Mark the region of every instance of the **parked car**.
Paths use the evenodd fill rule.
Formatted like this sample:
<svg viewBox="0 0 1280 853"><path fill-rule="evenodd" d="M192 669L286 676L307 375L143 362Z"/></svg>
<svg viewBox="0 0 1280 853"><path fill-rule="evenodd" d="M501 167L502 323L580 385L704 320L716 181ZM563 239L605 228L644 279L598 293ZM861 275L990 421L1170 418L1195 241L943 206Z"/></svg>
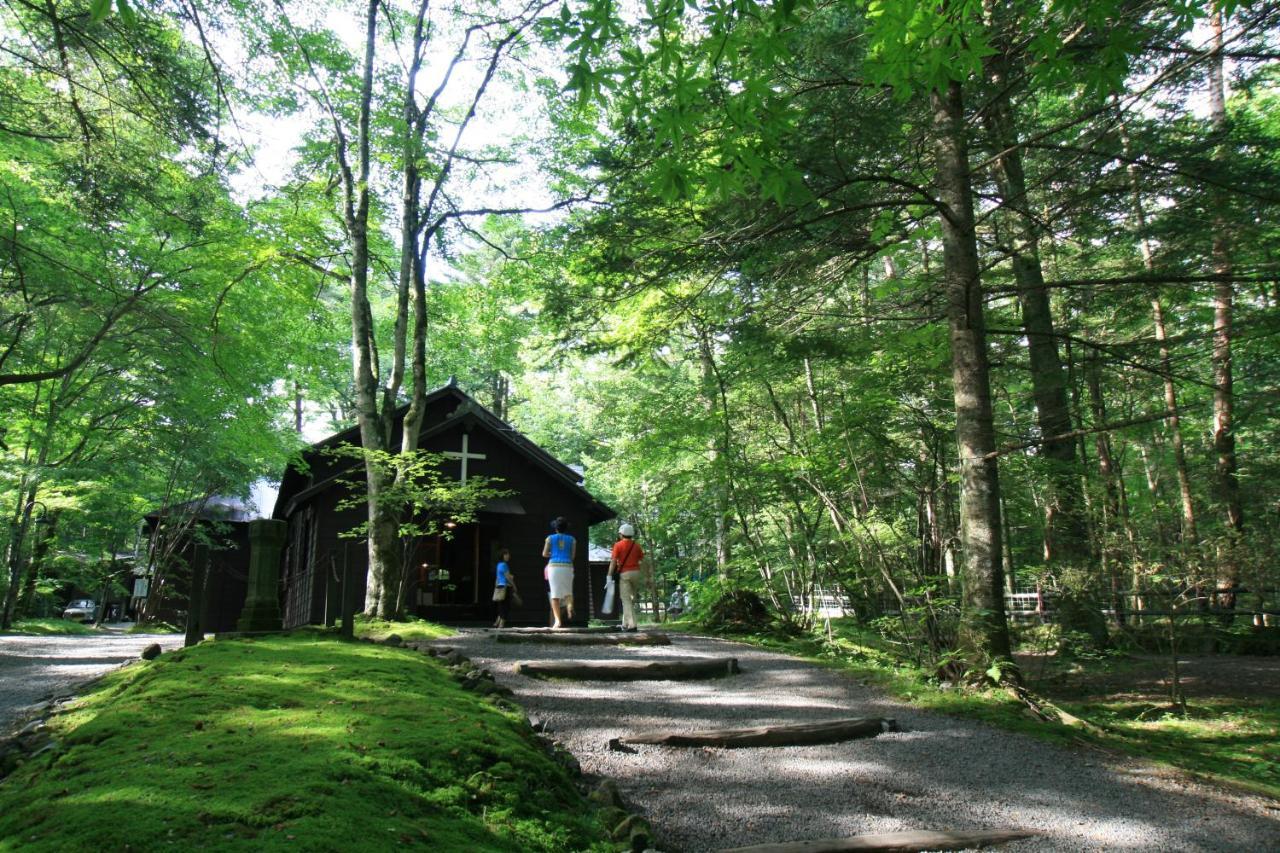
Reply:
<svg viewBox="0 0 1280 853"><path fill-rule="evenodd" d="M92 621L95 617L96 605L94 601L90 599L75 599L70 601L62 613L62 618L82 622Z"/></svg>

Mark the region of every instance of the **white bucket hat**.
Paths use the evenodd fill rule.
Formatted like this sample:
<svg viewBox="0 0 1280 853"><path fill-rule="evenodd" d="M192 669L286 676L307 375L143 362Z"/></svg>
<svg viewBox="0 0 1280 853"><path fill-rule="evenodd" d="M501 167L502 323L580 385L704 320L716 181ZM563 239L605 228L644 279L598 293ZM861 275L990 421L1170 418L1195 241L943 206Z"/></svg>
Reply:
<svg viewBox="0 0 1280 853"><path fill-rule="evenodd" d="M635 533L635 528L629 523L622 523L619 528L619 534L624 537L634 537Z"/></svg>

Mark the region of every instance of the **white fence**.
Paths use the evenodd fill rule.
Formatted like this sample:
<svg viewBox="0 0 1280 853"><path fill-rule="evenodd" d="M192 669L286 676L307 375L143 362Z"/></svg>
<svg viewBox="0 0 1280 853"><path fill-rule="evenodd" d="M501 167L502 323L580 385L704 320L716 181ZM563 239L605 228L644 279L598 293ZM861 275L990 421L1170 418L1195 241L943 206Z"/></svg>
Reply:
<svg viewBox="0 0 1280 853"><path fill-rule="evenodd" d="M798 611L814 615L820 618L838 618L854 615L854 609L848 596L841 593L821 589L817 589L812 595L803 595L793 599L793 606Z"/></svg>

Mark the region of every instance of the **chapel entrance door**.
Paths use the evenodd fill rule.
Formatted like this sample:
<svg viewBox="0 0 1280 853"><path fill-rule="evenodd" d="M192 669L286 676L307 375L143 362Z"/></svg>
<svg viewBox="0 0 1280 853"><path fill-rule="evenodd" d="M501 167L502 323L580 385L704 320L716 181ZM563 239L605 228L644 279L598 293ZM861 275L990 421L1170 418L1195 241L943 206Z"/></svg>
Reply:
<svg viewBox="0 0 1280 853"><path fill-rule="evenodd" d="M498 529L496 525L484 523L459 524L446 536L423 537L416 550L413 564L418 576L417 604L424 616L446 619L484 618L491 601L494 568L490 563L491 554L498 546Z"/></svg>

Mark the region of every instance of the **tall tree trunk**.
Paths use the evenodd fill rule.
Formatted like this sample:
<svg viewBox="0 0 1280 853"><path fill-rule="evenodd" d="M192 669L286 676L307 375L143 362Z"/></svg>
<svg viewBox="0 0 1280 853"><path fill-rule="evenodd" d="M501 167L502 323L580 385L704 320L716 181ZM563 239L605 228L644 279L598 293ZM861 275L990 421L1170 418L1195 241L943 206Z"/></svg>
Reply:
<svg viewBox="0 0 1280 853"><path fill-rule="evenodd" d="M1095 450L1099 474L1104 490L1103 522L1100 533L1102 562L1102 577L1107 578L1113 593L1120 588L1120 569L1123 553L1117 544L1117 538L1126 525L1123 515L1122 484L1114 461L1109 434L1101 428L1107 423L1106 407L1101 385L1101 372L1098 357L1095 352L1087 358L1085 366L1086 381L1095 428ZM1096 643L1105 644L1107 637L1106 624L1099 612L1094 620L1091 612L1083 626Z"/></svg>
<svg viewBox="0 0 1280 853"><path fill-rule="evenodd" d="M1163 305L1158 292L1154 292L1151 298L1154 332L1158 344L1165 403L1176 472L1179 484L1182 541L1185 546L1194 546L1199 542L1195 511L1178 406L1177 388L1173 377ZM1144 238L1145 255L1150 251Z"/></svg>
<svg viewBox="0 0 1280 853"><path fill-rule="evenodd" d="M1233 267L1225 193L1215 189L1212 249L1212 266L1215 277L1212 358L1214 381L1213 443L1217 458L1216 469L1217 489L1226 517L1226 542L1222 552L1218 577L1220 606L1227 609L1234 609L1239 575L1238 539L1244 524L1237 475L1236 445L1233 421L1232 331L1234 288L1231 278ZM1216 8L1212 17L1213 49L1209 64L1209 87L1210 115L1215 143L1214 158L1217 163L1225 163L1230 154L1225 99L1223 56L1223 32L1224 18L1221 8Z"/></svg>
<svg viewBox="0 0 1280 853"><path fill-rule="evenodd" d="M723 412L726 425L725 431L716 430L708 441L707 450L712 478L716 571L722 577L728 577L731 552L729 538L730 518L728 486L728 479L725 473L728 412ZM709 336L706 330L698 329L698 348L702 377L702 389L708 417L714 418L717 409L723 402Z"/></svg>
<svg viewBox="0 0 1280 853"><path fill-rule="evenodd" d="M24 547L30 531L38 483L24 480L18 491L19 502L9 523L8 579L3 609L0 613L0 630L10 630L16 612L24 566Z"/></svg>
<svg viewBox="0 0 1280 853"><path fill-rule="evenodd" d="M23 616L30 616L37 586L43 567L57 535L57 528L61 513L60 509L49 513L42 524L37 524L38 537L34 546L32 556L27 563L23 587L19 598L17 613Z"/></svg>
<svg viewBox="0 0 1280 853"><path fill-rule="evenodd" d="M37 383L29 413L35 418L43 399L46 409L43 416L43 429L35 432L40 445L34 448L30 438L24 443L21 462L24 469L17 490L19 501L10 522L9 550L7 554L8 582L5 586L4 602L0 610L0 631L10 628L16 612L20 593L24 564L23 559L26 542L31 529L32 515L49 455L60 410L59 401L61 395L51 391L44 395L46 383ZM66 373L57 384L64 393L70 384L73 373Z"/></svg>
<svg viewBox="0 0 1280 853"><path fill-rule="evenodd" d="M962 89L957 81L931 95L935 140L936 176L944 256L943 284L949 321L957 439L959 447L960 533L964 563L964 606L960 631L961 645L981 658L1009 658L1011 647L1004 605L998 474L980 272L977 251Z"/></svg>
<svg viewBox="0 0 1280 853"><path fill-rule="evenodd" d="M501 419L506 420L507 416L508 402L510 394L510 378L500 370L494 373L491 380L492 402L492 412Z"/></svg>
<svg viewBox="0 0 1280 853"><path fill-rule="evenodd" d="M420 165L426 121L417 104L417 83L427 36L426 24L427 2L420 2L417 12L402 110L403 134L401 141L402 169L400 255L390 380L383 386L379 426L385 450L391 447L391 434L408 361L410 376L409 405L401 425L400 454L416 453L425 412L427 311L425 271L427 238L423 236L421 209L422 179ZM371 585L366 597L366 611L383 619L400 618L408 590L405 546L397 533L402 509L383 506L370 512ZM368 96L376 29L376 3L370 3L364 100L361 114L362 170L368 176ZM393 486L404 476L405 468L399 465L394 473L381 474L382 489ZM380 579L376 586L372 583L375 550L381 555L379 570Z"/></svg>
<svg viewBox="0 0 1280 853"><path fill-rule="evenodd" d="M805 383L807 395L814 421L814 432L819 433L823 430L824 420L817 392L815 376L811 359L806 356L803 361Z"/></svg>
<svg viewBox="0 0 1280 853"><path fill-rule="evenodd" d="M990 76L997 93L989 108L987 122L1000 153L996 161L996 183L1011 226L1010 255L1028 347L1033 395L1043 442L1039 452L1047 467L1048 490L1045 499L1044 559L1050 566L1060 563L1081 568L1093 560L1089 545L1079 464L1073 439L1067 436L1074 430L1068 401L1066 372L1058 352L1049 292L1045 284L1039 250L1038 230L1030 211L1025 175L1010 95L1006 59L1000 58L990 64Z"/></svg>
<svg viewBox="0 0 1280 853"><path fill-rule="evenodd" d="M1015 583L1015 571L1010 532L1011 526L1009 522L1007 502L1002 495L1000 502L1000 519L1002 530L1002 564L1004 572L1004 592L1011 595L1016 592Z"/></svg>
<svg viewBox="0 0 1280 853"><path fill-rule="evenodd" d="M304 401L301 383L295 380L294 385L294 432L300 435L303 431L303 418Z"/></svg>
<svg viewBox="0 0 1280 853"><path fill-rule="evenodd" d="M919 450L918 463L923 473L923 479L919 486L918 506L919 526L920 568L922 576L926 578L938 577L941 573L943 538L937 503L937 495L939 487L937 463L932 454L932 443L927 432Z"/></svg>
<svg viewBox="0 0 1280 853"><path fill-rule="evenodd" d="M397 391L404 367L405 327L408 321L406 298L412 303L413 333L411 345L410 404L403 423L402 450L410 453L417 450L425 412L426 394L426 341L428 320L426 302L426 254L430 237L424 237L421 219L421 195L422 179L420 166L425 128L424 118L418 106L416 85L423 60L423 53L427 37L426 18L429 2L421 0L417 13L403 107L404 134L403 148L401 257L397 322L397 376L391 390ZM395 393L388 393L386 401L387 408L395 406Z"/></svg>
<svg viewBox="0 0 1280 853"><path fill-rule="evenodd" d="M1059 613L1064 631L1087 631L1096 644L1106 644L1105 624L1088 585L1064 577L1092 577L1096 558L1090 546L1081 467L1072 437L1073 425L1067 391L1068 377L1059 354L1049 291L1045 283L1041 259L1039 229L1031 210L1012 95L1011 46L1001 36L997 54L988 62L987 73L995 93L986 111L986 122L999 153L995 162L995 178L1009 228L1009 251L1028 348L1031 384L1042 442L1038 452L1045 472L1043 559L1051 574L1059 580Z"/></svg>
<svg viewBox="0 0 1280 853"><path fill-rule="evenodd" d="M339 128L338 145L344 185L344 217L351 254L351 285L352 353L357 415L362 445L366 451L381 452L387 450L389 443L388 429L391 412L379 412L379 379L372 313L368 293L369 247L368 241L371 109L378 1L370 0L367 8L365 52L358 118L356 165L353 173L347 158L345 136ZM380 618L391 618L394 614L394 598L401 568L396 534L398 527L395 510L385 498L391 480L374 459L366 458L369 569L365 611ZM341 121L335 113L335 125Z"/></svg>
<svg viewBox="0 0 1280 853"><path fill-rule="evenodd" d="M1181 536L1184 547L1192 547L1198 543L1198 531L1179 413L1177 390L1173 375L1164 310L1158 288L1153 284L1151 298L1154 332L1158 347L1165 404L1181 504ZM1131 162L1128 171L1133 197L1134 223L1138 236L1144 271L1150 274L1155 272L1154 254L1147 231L1147 220L1141 190L1140 173L1136 164ZM1123 152L1128 159L1130 153L1130 142L1125 124L1120 121L1119 128Z"/></svg>

